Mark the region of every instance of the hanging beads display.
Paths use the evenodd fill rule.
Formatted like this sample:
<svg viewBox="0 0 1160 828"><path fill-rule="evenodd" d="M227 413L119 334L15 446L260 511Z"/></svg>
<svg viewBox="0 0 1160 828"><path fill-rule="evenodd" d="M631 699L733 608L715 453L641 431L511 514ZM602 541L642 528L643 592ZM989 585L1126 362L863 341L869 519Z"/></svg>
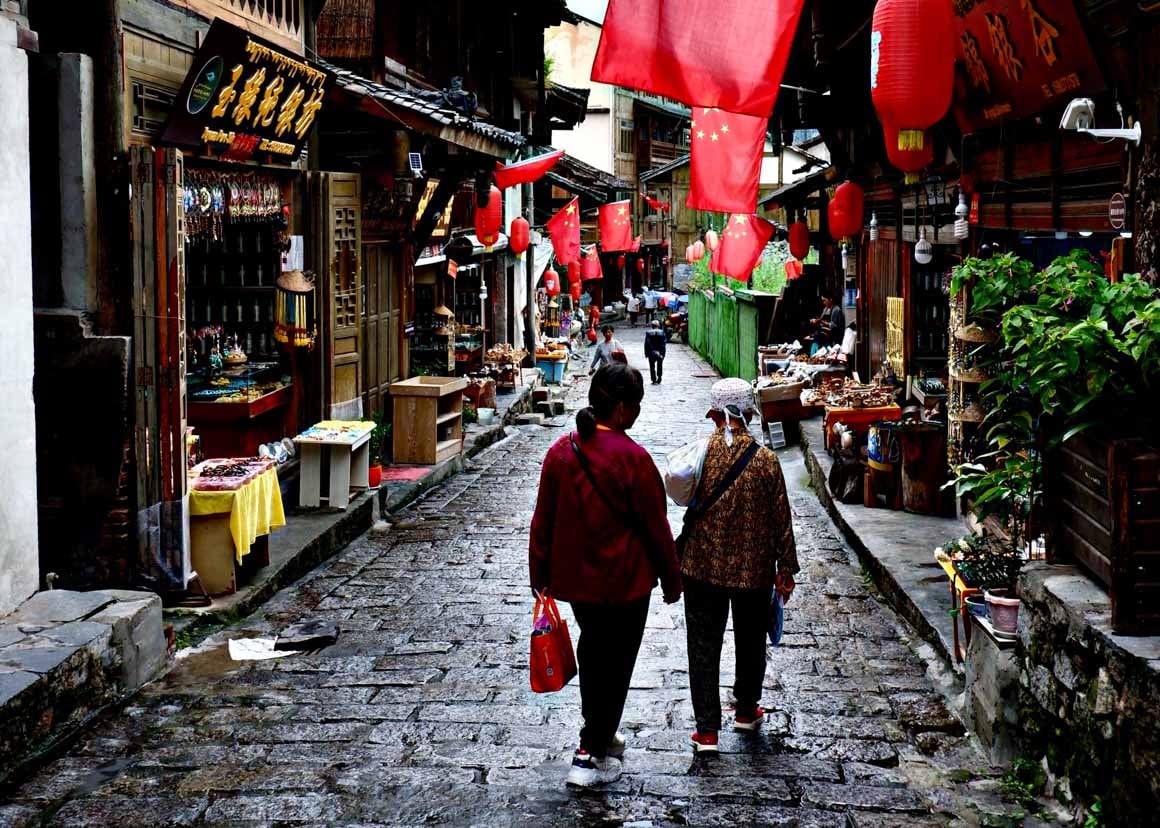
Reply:
<svg viewBox="0 0 1160 828"><path fill-rule="evenodd" d="M194 237L208 236L216 240L222 239L223 223L284 221L281 187L275 178L257 173L224 173L186 168L183 186L183 196L187 236Z"/></svg>

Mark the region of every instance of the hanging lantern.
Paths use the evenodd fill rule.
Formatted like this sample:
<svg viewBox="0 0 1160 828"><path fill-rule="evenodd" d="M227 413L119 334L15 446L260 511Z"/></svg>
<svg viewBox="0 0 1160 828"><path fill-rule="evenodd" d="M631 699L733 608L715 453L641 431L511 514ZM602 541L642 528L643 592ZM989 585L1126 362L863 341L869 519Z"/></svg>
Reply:
<svg viewBox="0 0 1160 828"><path fill-rule="evenodd" d="M550 297L556 297L560 292L560 282L558 273L553 268L548 268L545 272L543 278L543 283L546 294Z"/></svg>
<svg viewBox="0 0 1160 828"><path fill-rule="evenodd" d="M889 163L904 173L904 183L909 184L918 183L921 171L934 162L934 150L933 141L924 138L923 144L920 148L912 149L899 149L898 144L898 138L899 130L895 127L884 125L884 132L885 146Z"/></svg>
<svg viewBox="0 0 1160 828"><path fill-rule="evenodd" d="M580 283L582 280L582 263L579 261L572 261L567 267L567 274L569 286L575 283Z"/></svg>
<svg viewBox="0 0 1160 828"><path fill-rule="evenodd" d="M580 281L574 281L569 283L569 293L574 304L578 304L580 302L583 290L582 285Z"/></svg>
<svg viewBox="0 0 1160 828"><path fill-rule="evenodd" d="M639 274L645 274L646 266L643 258L638 258L636 262L636 268Z"/></svg>
<svg viewBox="0 0 1160 828"><path fill-rule="evenodd" d="M870 241L877 241L879 238L879 227L876 212L872 212L871 219L869 223L869 237Z"/></svg>
<svg viewBox="0 0 1160 828"><path fill-rule="evenodd" d="M693 247L691 244L686 247L686 262L689 264L693 264L696 260L693 253Z"/></svg>
<svg viewBox="0 0 1160 828"><path fill-rule="evenodd" d="M668 249L670 245L668 240L662 240L661 244L661 248L666 250Z"/></svg>
<svg viewBox="0 0 1160 828"><path fill-rule="evenodd" d="M795 280L801 276L803 271L803 265L801 261L797 259L788 259L785 264L785 269L787 280L791 281Z"/></svg>
<svg viewBox="0 0 1160 828"><path fill-rule="evenodd" d="M497 187L491 186L487 206L480 206L477 193L475 205L474 226L476 237L489 253L498 240L502 225L502 215L503 209L501 193Z"/></svg>
<svg viewBox="0 0 1160 828"><path fill-rule="evenodd" d="M617 267L619 270L623 270L626 262L626 258L624 254L620 254L617 258Z"/></svg>
<svg viewBox="0 0 1160 828"><path fill-rule="evenodd" d="M587 332L586 337L589 343L596 343L599 337L596 330L595 325L589 327Z"/></svg>
<svg viewBox="0 0 1160 828"><path fill-rule="evenodd" d="M315 286L313 280L306 274L299 270L284 272L276 281L274 338L277 342L295 347L310 347L314 344L316 333Z"/></svg>
<svg viewBox="0 0 1160 828"><path fill-rule="evenodd" d="M830 231L834 239L850 238L861 234L863 223L863 207L864 197L862 188L851 182L846 182L838 186L828 208Z"/></svg>
<svg viewBox="0 0 1160 828"><path fill-rule="evenodd" d="M808 225L804 222L799 221L790 225L788 233L789 237L789 247L791 255L797 260L802 261L809 255L810 249L810 235Z"/></svg>
<svg viewBox="0 0 1160 828"><path fill-rule="evenodd" d="M919 240L915 246L914 255L916 262L923 265L929 264L933 259L933 246L926 238L925 228L920 230L920 236Z"/></svg>
<svg viewBox="0 0 1160 828"><path fill-rule="evenodd" d="M718 233L714 230L711 229L705 233L705 244L711 252L718 250L719 240Z"/></svg>
<svg viewBox="0 0 1160 828"><path fill-rule="evenodd" d="M872 18L870 80L873 102L882 123L896 125L899 130L896 146L901 150L922 150L925 144L924 131L935 125L947 112L951 104L954 84L954 63L957 52L953 5L951 0L878 0Z"/></svg>
<svg viewBox="0 0 1160 828"><path fill-rule="evenodd" d="M528 221L522 217L517 217L512 220L509 231L509 245L512 251L522 260L524 254L529 247L530 239L530 227Z"/></svg>
<svg viewBox="0 0 1160 828"><path fill-rule="evenodd" d="M699 261L703 259L705 255L705 245L702 241L697 241L692 244L693 261Z"/></svg>

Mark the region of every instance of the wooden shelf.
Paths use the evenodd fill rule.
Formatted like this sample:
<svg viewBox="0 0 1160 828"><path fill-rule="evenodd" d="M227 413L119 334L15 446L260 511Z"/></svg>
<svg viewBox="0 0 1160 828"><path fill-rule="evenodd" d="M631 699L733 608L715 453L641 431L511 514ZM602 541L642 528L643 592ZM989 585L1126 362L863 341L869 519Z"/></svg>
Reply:
<svg viewBox="0 0 1160 828"><path fill-rule="evenodd" d="M462 411L453 411L445 414L441 415L436 418L436 425L442 425L454 421L462 417Z"/></svg>
<svg viewBox="0 0 1160 828"><path fill-rule="evenodd" d="M462 438L454 438L436 443L436 464L456 455L460 452L462 445Z"/></svg>

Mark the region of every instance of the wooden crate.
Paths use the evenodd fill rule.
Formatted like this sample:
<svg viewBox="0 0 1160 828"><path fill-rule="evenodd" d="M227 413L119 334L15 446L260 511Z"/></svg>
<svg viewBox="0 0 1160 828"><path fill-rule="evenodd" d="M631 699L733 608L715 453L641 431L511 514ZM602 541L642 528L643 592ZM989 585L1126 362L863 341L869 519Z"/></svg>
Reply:
<svg viewBox="0 0 1160 828"><path fill-rule="evenodd" d="M1051 459L1045 476L1050 515L1049 560L1055 563L1077 563L1108 589L1112 610L1113 629L1120 634L1160 634L1160 451L1137 438L1109 439L1082 434L1068 441Z"/></svg>
<svg viewBox="0 0 1160 828"><path fill-rule="evenodd" d="M462 408L467 381L462 378L422 376L391 384L390 388L393 404L393 459L395 463L433 465L441 462L459 453L463 443Z"/></svg>

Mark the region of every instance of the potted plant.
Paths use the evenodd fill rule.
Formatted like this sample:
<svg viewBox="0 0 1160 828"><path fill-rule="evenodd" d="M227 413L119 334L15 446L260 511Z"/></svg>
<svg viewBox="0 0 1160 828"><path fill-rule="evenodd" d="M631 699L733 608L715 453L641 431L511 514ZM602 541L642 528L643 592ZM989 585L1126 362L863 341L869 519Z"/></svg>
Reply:
<svg viewBox="0 0 1160 828"><path fill-rule="evenodd" d="M390 425L385 422L385 413L380 410L375 413L373 418L375 425L372 431L368 446L370 463L368 474L369 487L376 488L382 483L382 463L383 449L390 431Z"/></svg>
<svg viewBox="0 0 1160 828"><path fill-rule="evenodd" d="M975 615L989 614L993 625L998 631L1014 633L1020 601L1015 597L1015 584L1025 559L1008 539L984 531L980 534L969 535L947 545L946 549L961 579L970 587L983 590L983 596L969 596L964 600Z"/></svg>

